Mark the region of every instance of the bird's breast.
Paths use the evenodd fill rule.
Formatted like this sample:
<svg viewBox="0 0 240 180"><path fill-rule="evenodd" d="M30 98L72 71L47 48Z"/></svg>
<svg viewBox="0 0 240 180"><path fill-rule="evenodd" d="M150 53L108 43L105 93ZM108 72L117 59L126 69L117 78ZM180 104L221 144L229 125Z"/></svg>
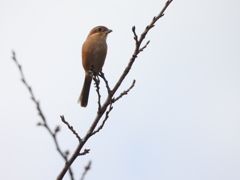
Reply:
<svg viewBox="0 0 240 180"><path fill-rule="evenodd" d="M82 47L82 60L83 66L85 70L86 71L93 68L96 72L102 71L101 70L103 65L106 57L107 51L107 46L106 41L101 40L87 39L84 43Z"/></svg>

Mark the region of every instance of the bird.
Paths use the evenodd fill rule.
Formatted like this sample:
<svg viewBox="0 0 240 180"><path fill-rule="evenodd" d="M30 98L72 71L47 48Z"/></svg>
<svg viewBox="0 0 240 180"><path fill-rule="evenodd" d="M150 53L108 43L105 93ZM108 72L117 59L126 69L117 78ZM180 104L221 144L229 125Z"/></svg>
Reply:
<svg viewBox="0 0 240 180"><path fill-rule="evenodd" d="M104 64L107 53L107 45L106 41L108 34L112 32L112 30L104 26L97 26L92 29L89 33L85 41L82 46L82 65L85 71L85 77L84 82L81 93L79 97L78 102L82 107L86 107L88 103L89 94L92 78L93 73L97 74L102 71L102 68Z"/></svg>

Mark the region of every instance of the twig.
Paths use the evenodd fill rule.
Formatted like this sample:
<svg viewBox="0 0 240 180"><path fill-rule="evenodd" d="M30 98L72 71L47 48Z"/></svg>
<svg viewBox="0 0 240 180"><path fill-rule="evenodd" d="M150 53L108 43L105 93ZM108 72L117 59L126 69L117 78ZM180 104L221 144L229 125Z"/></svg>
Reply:
<svg viewBox="0 0 240 180"><path fill-rule="evenodd" d="M134 34L134 39L137 44L138 41L138 37L135 31L136 29L135 25L134 27L133 25L132 30Z"/></svg>
<svg viewBox="0 0 240 180"><path fill-rule="evenodd" d="M132 85L126 90L121 93L117 98L113 98L112 101L113 103L120 99L121 98L123 97L121 96L127 95L127 94L134 86L136 81L134 80L133 79Z"/></svg>
<svg viewBox="0 0 240 180"><path fill-rule="evenodd" d="M62 114L60 117L63 123L67 125L68 127L77 138L80 143L82 140L78 134L74 129L73 126L72 126L66 121L64 116Z"/></svg>
<svg viewBox="0 0 240 180"><path fill-rule="evenodd" d="M21 65L19 64L16 58L16 55L14 51L12 51L12 58L16 64L18 68L21 75L21 80L28 90L31 96L31 98L35 104L39 115L43 121L45 123L43 124L45 127L46 121L46 119L41 110L39 102L37 101L33 93L32 89L28 84L25 79L25 77L23 73Z"/></svg>
<svg viewBox="0 0 240 180"><path fill-rule="evenodd" d="M30 94L32 100L36 106L37 111L43 122L44 123L39 122L37 125L45 127L53 139L54 142L57 150L60 155L64 160L66 162L68 161L67 157L67 153L65 153L61 150L58 142L56 136L59 131L60 131L60 127L58 125L55 129L54 132L52 131L47 123L47 121L42 111L39 103L36 99L31 87L30 86L27 82L23 73L21 65L18 63L15 52L13 50L12 53L12 58L16 64L18 68L21 75L21 80L28 90ZM69 166L69 172L71 180L74 180L72 169Z"/></svg>
<svg viewBox="0 0 240 180"><path fill-rule="evenodd" d="M93 75L92 78L93 79L95 83L94 83L96 87L96 91L98 96L98 102L97 100L98 106L98 113L100 111L101 107L101 99L100 88L99 83L100 85L100 80L97 74L95 75Z"/></svg>
<svg viewBox="0 0 240 180"><path fill-rule="evenodd" d="M139 51L143 51L147 46L150 42L150 40L148 41L147 42L143 47L139 49Z"/></svg>
<svg viewBox="0 0 240 180"><path fill-rule="evenodd" d="M90 169L91 165L91 161L89 161L89 162L85 167L85 169L80 180L84 180L84 178L86 174Z"/></svg>
<svg viewBox="0 0 240 180"><path fill-rule="evenodd" d="M84 149L84 152L80 153L79 152L79 156L85 155L86 154L90 152L90 149Z"/></svg>
<svg viewBox="0 0 240 180"><path fill-rule="evenodd" d="M113 109L112 103L111 103L107 112L106 112L104 120L103 120L101 125L97 128L98 129L91 133L93 134L90 135L93 135L100 131L103 127L105 123L109 116L110 111Z"/></svg>
<svg viewBox="0 0 240 180"><path fill-rule="evenodd" d="M100 72L99 75L104 81L108 92L109 95L111 91L111 90L107 80L105 77L104 73L102 72Z"/></svg>
<svg viewBox="0 0 240 180"><path fill-rule="evenodd" d="M143 48L140 48L141 44L148 32L154 25L158 19L159 19L163 16L165 11L169 5L170 5L173 0L168 0L165 4L165 5L158 15L153 18L150 24L146 27L144 31L141 35L139 39L137 38L135 38L136 43L134 52L131 59L130 60L127 67L125 69L123 73L116 84L112 91L112 93L115 93L130 70L134 62L137 57L137 56L141 51L139 50ZM134 34L134 37L136 37L135 26L133 26L132 30ZM144 49L144 46L143 47Z"/></svg>

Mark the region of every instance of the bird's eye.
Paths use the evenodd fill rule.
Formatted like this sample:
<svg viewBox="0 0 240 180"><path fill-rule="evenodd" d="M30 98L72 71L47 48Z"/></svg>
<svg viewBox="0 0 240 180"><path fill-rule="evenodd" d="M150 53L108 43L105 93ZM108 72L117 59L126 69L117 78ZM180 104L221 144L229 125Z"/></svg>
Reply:
<svg viewBox="0 0 240 180"><path fill-rule="evenodd" d="M98 33L99 32L103 30L100 28L97 29Z"/></svg>

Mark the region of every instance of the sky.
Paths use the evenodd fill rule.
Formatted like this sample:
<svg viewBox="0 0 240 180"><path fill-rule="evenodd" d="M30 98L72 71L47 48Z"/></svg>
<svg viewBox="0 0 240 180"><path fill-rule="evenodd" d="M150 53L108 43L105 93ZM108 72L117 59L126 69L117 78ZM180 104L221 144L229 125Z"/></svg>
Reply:
<svg viewBox="0 0 240 180"><path fill-rule="evenodd" d="M89 180L103 179L108 180L146 180L240 180L240 174L240 27L240 2L236 0L201 0L196 1L186 0L174 0L165 12L165 16L159 20L143 41L151 40L149 46L139 55L130 72L117 93L118 94L129 87L135 78L135 87L125 96L115 104L108 120L102 130L88 141L84 148L91 149L90 153L77 159L72 166L75 178L79 180L87 163L91 160L93 165L84 179ZM65 164L56 151L53 141L45 129L36 125L40 120L29 93L20 80L20 73L11 58L11 51L15 50L17 59L22 66L27 81L31 86L52 130L59 124L61 128L58 138L61 149L73 152L77 144L77 139L60 120L60 115L64 115L67 121L74 127L81 137L86 133L96 114L97 106L97 96L92 84L88 108L81 108L77 102L84 79L84 73L81 63L81 46L89 32L94 26L103 25L114 31L107 37L108 52L103 71L112 88L127 65L133 53L135 44L131 28L135 25L138 36L150 22L153 17L157 15L165 4L164 0L150 0L146 1L126 0L83 1L79 0L7 0L0 0L0 80L1 84L0 103L0 170L0 179L9 180L17 179L32 180L55 179ZM103 82L101 82L102 99L106 98L106 90ZM64 180L70 179L67 173Z"/></svg>

